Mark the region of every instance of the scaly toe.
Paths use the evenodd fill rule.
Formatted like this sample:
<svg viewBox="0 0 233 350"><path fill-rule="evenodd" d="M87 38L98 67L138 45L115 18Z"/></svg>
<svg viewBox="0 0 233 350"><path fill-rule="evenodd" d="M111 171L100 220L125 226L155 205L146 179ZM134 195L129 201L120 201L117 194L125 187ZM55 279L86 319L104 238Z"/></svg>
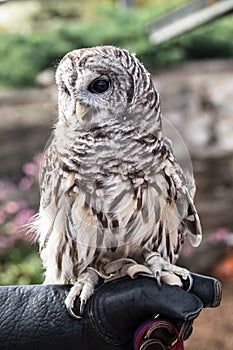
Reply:
<svg viewBox="0 0 233 350"><path fill-rule="evenodd" d="M95 285L97 284L98 280L98 274L94 271L90 270L92 271L87 271L82 273L79 277L75 284L73 285L68 294L65 300L65 304L68 312L71 316L77 319L81 319L83 312L84 314L85 305L87 301L93 293L94 291ZM80 315L76 315L73 310L74 306L74 302L75 300L79 295L80 303Z"/></svg>
<svg viewBox="0 0 233 350"><path fill-rule="evenodd" d="M161 287L161 280L166 283L169 284L173 285L177 285L181 287L183 286L182 279L185 280L189 279L189 285L188 292L192 287L193 281L192 277L190 273L187 269L183 268L180 267L168 262L163 258L161 257L159 253L152 253L147 257L146 262L149 267L153 273L157 281L159 286Z"/></svg>
<svg viewBox="0 0 233 350"><path fill-rule="evenodd" d="M76 282L70 290L65 300L65 305L68 312L71 316L77 319L79 319L82 317L77 315L73 312L74 302L76 298L81 292L83 286L82 283L78 282Z"/></svg>
<svg viewBox="0 0 233 350"><path fill-rule="evenodd" d="M161 258L160 254L156 253L147 258L146 261L147 265L149 266L155 277L157 281L159 288L161 288L161 277L162 271Z"/></svg>
<svg viewBox="0 0 233 350"><path fill-rule="evenodd" d="M181 277L179 277L172 272L164 271L163 271L161 276L161 280L165 283L171 285L175 285L181 287L183 287L183 284L180 278Z"/></svg>

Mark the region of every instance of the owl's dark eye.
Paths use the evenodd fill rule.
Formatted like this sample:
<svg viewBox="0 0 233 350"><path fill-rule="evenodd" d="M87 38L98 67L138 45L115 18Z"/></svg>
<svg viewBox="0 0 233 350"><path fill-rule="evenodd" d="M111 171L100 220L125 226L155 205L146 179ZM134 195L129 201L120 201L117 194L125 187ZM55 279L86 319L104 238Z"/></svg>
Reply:
<svg viewBox="0 0 233 350"><path fill-rule="evenodd" d="M110 81L105 78L98 78L91 83L88 88L89 91L95 93L103 93L108 90L108 89L110 85Z"/></svg>

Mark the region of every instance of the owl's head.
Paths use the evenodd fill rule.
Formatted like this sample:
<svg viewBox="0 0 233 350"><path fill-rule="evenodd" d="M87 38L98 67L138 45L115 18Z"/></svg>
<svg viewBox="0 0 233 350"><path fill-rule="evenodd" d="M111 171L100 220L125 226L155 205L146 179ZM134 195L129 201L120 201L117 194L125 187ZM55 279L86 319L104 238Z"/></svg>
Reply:
<svg viewBox="0 0 233 350"><path fill-rule="evenodd" d="M133 54L130 53L126 50L111 46L100 46L96 47L76 50L70 52L64 56L57 69L56 76L56 81L58 88L59 122L72 125L76 128L90 128L94 125L104 125L115 121L122 122L141 122L147 118L154 118L153 122L160 118L160 108L158 95L155 90L149 73Z"/></svg>

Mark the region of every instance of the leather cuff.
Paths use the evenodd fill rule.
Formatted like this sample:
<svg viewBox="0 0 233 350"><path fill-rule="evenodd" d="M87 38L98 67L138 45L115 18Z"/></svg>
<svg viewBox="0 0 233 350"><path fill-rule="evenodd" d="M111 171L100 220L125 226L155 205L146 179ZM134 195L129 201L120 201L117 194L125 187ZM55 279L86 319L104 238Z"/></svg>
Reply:
<svg viewBox="0 0 233 350"><path fill-rule="evenodd" d="M204 308L209 307L210 307L214 308L219 306L222 298L222 286L220 282L216 279L212 277L200 275L199 274L191 273L191 275L193 279L193 284L191 289L190 292L195 295L202 301L203 305ZM184 283L185 285L185 280Z"/></svg>

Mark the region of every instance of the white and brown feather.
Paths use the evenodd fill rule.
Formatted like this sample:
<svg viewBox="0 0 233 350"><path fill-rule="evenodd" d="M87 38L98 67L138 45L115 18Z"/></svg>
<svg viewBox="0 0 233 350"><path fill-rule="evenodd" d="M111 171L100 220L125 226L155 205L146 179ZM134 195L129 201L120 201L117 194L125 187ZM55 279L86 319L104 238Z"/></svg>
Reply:
<svg viewBox="0 0 233 350"><path fill-rule="evenodd" d="M39 215L36 224L41 256L46 270L46 283L63 283L77 280L78 276L89 266L97 267L102 261L116 259L122 257L133 257L143 264L145 255L150 252L159 252L168 262L175 263L187 235L193 245L198 245L201 238L200 224L189 185L175 159L170 142L162 137L160 104L159 97L154 88L150 75L134 56L127 51L112 47L97 47L97 48L77 50L67 54L58 67L57 82L59 89L59 117L52 142L45 152L41 183L41 199ZM85 95L84 86L99 74L106 75L111 79L113 86L111 94L104 99ZM82 121L78 122L75 113L75 103L78 99L87 111ZM69 89L68 96L64 94L64 87Z"/></svg>

